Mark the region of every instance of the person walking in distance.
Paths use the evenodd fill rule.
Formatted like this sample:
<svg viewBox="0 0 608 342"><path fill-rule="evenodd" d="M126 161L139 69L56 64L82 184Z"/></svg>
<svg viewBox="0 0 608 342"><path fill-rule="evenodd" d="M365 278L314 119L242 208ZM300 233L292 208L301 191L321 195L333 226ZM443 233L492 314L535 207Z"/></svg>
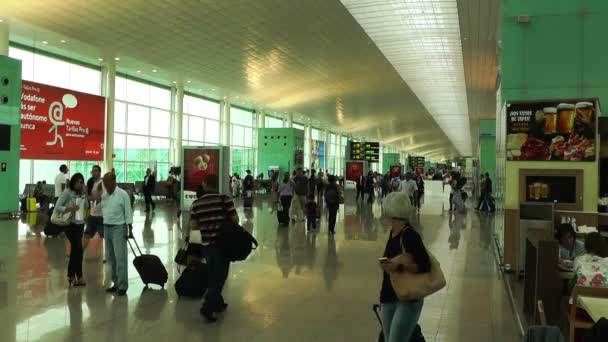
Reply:
<svg viewBox="0 0 608 342"><path fill-rule="evenodd" d="M101 185L97 188L97 193L101 195L101 207L103 216L106 257L109 264L112 270L112 286L105 291L108 293L117 293L119 297L126 295L128 288L127 238L132 237L132 230L133 214L129 196L125 190L117 187L116 180L116 175L112 173L106 173L103 178L103 185L105 191L101 189Z"/></svg>
<svg viewBox="0 0 608 342"><path fill-rule="evenodd" d="M227 306L222 295L223 288L229 273L229 261L223 257L219 248L215 245L218 234L223 223L228 220L238 224L239 218L234 206L233 201L227 196L218 193L219 183L219 178L215 175L208 175L203 182L205 194L193 202L191 212L190 222L191 230L196 230L200 231L203 254L206 260L208 269L208 289L205 295L204 302L200 310L200 314L205 318L207 322L212 323L218 321L214 314L226 311Z"/></svg>
<svg viewBox="0 0 608 342"><path fill-rule="evenodd" d="M365 190L368 194L368 199L367 203L372 204L374 199L375 183L375 178L372 172L370 171L369 170L367 178L365 180Z"/></svg>
<svg viewBox="0 0 608 342"><path fill-rule="evenodd" d="M82 174L76 173L71 178L68 185L68 190L63 192L56 202L54 209L61 213L71 212L70 223L66 229L65 233L69 240L71 249L69 258L68 269L68 279L70 287L85 286L86 284L83 278L82 270L83 252L82 241L84 226L84 209L88 206L84 190L84 178Z"/></svg>
<svg viewBox="0 0 608 342"><path fill-rule="evenodd" d="M316 224L316 214L318 209L318 205L315 201L315 197L314 193L308 196L308 201L306 204L306 210L307 228L307 232L315 231L317 227Z"/></svg>
<svg viewBox="0 0 608 342"><path fill-rule="evenodd" d="M150 212L150 206L152 206L152 210L155 210L155 204L152 199L152 195L154 192L156 185L156 180L155 176L150 168L147 168L146 172L146 176L144 178L143 187L144 199L145 197L146 212Z"/></svg>
<svg viewBox="0 0 608 342"><path fill-rule="evenodd" d="M284 176L283 181L278 188L279 200L283 210L281 215L285 215L288 217L282 216L286 222L280 222L288 225L289 221L289 215L291 207L292 200L294 195L294 185L288 172L286 172Z"/></svg>
<svg viewBox="0 0 608 342"><path fill-rule="evenodd" d="M366 179L364 175L362 173L358 178L358 179L356 183L357 195L356 200L358 201L360 196L362 201L364 200L364 190L366 182Z"/></svg>
<svg viewBox="0 0 608 342"><path fill-rule="evenodd" d="M54 194L54 199L53 203L56 203L59 197L65 190L66 189L68 180L67 175L69 171L67 165L63 164L59 167L60 172L56 175L54 182L55 189Z"/></svg>
<svg viewBox="0 0 608 342"><path fill-rule="evenodd" d="M296 172L296 176L294 177L295 191L295 195L293 198L291 208L293 214L292 219L294 222L298 220L304 220L304 210L306 201L306 197L308 192L308 179L304 176L302 168L298 168Z"/></svg>
<svg viewBox="0 0 608 342"><path fill-rule="evenodd" d="M340 201L340 197L343 196L341 187L336 183L336 177L331 174L328 178L328 183L325 190L325 195L324 195L328 212L328 231L330 235L335 235L336 218L339 207Z"/></svg>
<svg viewBox="0 0 608 342"><path fill-rule="evenodd" d="M83 248L85 252L91 240L97 233L103 240L104 234L103 218L100 201L96 199L102 194L96 194L100 186L103 192L103 182L101 178L101 167L98 165L93 165L91 172L91 178L88 179L86 186L86 192L90 210L84 235Z"/></svg>

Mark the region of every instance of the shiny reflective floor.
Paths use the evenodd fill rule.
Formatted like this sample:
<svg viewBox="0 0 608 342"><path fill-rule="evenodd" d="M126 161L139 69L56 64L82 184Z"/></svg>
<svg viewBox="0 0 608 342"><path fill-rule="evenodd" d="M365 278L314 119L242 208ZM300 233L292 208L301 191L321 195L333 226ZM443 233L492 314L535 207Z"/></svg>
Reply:
<svg viewBox="0 0 608 342"><path fill-rule="evenodd" d="M140 202L135 206L135 234L144 252L158 255L165 264L169 273L169 283L165 290L154 289L145 291L137 273L130 263L130 289L126 298L114 298L105 294L103 288L109 284L109 274L103 261L102 245L98 239L92 241L85 255L84 271L88 287L68 290L66 277L68 245L66 239L46 239L42 233L46 216L30 214L19 220L0 220L0 341L291 341L377 341L379 325L371 310L372 303L377 303L381 281L378 258L382 254L389 227L381 221L381 205L357 204L347 192L347 203L339 212L336 238L328 238L326 220L322 219L320 232L306 235L304 224L293 224L289 227L279 227L264 198L256 199L253 211L245 214L238 203L242 225L254 233L261 246L246 261L232 265L224 295L230 306L219 322L212 325L205 324L198 314L200 301L178 299L172 285L179 275L172 260L187 228L176 219L174 206L159 204L155 214L146 216ZM493 249L493 217L470 210L467 214L438 213L429 209L418 216L417 222L426 245L440 261L448 282L446 288L425 300L420 322L426 341L518 341L518 334L503 282L498 275ZM435 203L427 203L428 208L444 205L439 198Z"/></svg>

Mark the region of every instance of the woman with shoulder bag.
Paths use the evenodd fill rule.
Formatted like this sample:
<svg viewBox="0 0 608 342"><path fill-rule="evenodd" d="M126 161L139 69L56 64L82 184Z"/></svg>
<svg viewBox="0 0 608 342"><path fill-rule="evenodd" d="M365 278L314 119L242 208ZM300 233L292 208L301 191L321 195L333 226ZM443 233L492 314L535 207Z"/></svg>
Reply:
<svg viewBox="0 0 608 342"><path fill-rule="evenodd" d="M400 300L391 278L397 273L424 274L431 271L431 259L424 245L420 236L411 226L409 220L412 209L412 204L409 197L403 192L393 192L387 196L383 204L385 216L391 218L391 229L383 256L380 260L380 265L384 272L380 297L383 331L386 342L396 342L409 341L417 326L423 304L423 298L411 300Z"/></svg>
<svg viewBox="0 0 608 342"><path fill-rule="evenodd" d="M85 223L84 210L89 207L85 194L84 176L80 173L76 173L71 178L68 185L68 189L61 194L55 205L55 210L60 213L71 212L70 221L66 228L65 233L70 243L71 248L68 266L68 279L70 287L86 286L82 273L83 251L82 241Z"/></svg>

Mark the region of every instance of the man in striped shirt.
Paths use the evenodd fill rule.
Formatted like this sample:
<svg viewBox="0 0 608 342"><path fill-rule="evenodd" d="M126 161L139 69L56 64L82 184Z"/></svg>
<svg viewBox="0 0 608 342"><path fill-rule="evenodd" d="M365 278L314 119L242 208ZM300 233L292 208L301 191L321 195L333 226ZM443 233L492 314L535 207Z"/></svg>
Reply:
<svg viewBox="0 0 608 342"><path fill-rule="evenodd" d="M207 175L202 184L205 195L195 200L192 206L190 223L191 225L191 230L199 230L203 247L203 253L206 259L208 270L208 289L204 299L204 303L200 311L201 315L209 322L211 323L216 321L215 314L225 311L227 306L222 296L222 291L229 272L229 262L222 255L219 249L215 244L222 224L228 220L238 223L239 219L232 200L227 196L218 193L219 185L219 180L217 175Z"/></svg>

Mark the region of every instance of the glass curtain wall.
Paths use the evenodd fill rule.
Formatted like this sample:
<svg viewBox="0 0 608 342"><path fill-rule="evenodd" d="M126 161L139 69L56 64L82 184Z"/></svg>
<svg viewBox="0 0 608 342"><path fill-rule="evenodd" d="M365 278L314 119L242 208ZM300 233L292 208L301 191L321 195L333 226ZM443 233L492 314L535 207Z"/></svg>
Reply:
<svg viewBox="0 0 608 342"><path fill-rule="evenodd" d="M270 116L267 115L265 119L265 127L268 128L284 128L284 121L281 119L280 119Z"/></svg>
<svg viewBox="0 0 608 342"><path fill-rule="evenodd" d="M184 113L182 125L182 137L184 146L214 146L220 144L220 106L219 102L212 101L190 95L184 95Z"/></svg>
<svg viewBox="0 0 608 342"><path fill-rule="evenodd" d="M35 82L64 88L90 94L101 95L101 68L70 62L66 59L56 58L46 53L34 50L9 47L9 57L22 60L22 79ZM91 167L100 162L54 160L37 160L21 159L20 164L19 186L20 191L24 189L26 184L44 180L51 185L59 171L60 165L67 164L70 169L70 174L81 172L88 179Z"/></svg>
<svg viewBox="0 0 608 342"><path fill-rule="evenodd" d="M255 177L257 173L255 162L256 139L255 130L257 129L256 120L256 115L252 111L232 106L230 114L231 118L231 170L232 174L236 173L244 177L247 170L251 170Z"/></svg>
<svg viewBox="0 0 608 342"><path fill-rule="evenodd" d="M153 166L153 162L157 162L158 171L157 180L161 181L167 178L169 166L170 133L171 121L171 92L169 88L153 85L117 75L115 85L114 152L116 156L114 160L114 165L118 182L129 182L142 181L145 175L146 168Z"/></svg>

